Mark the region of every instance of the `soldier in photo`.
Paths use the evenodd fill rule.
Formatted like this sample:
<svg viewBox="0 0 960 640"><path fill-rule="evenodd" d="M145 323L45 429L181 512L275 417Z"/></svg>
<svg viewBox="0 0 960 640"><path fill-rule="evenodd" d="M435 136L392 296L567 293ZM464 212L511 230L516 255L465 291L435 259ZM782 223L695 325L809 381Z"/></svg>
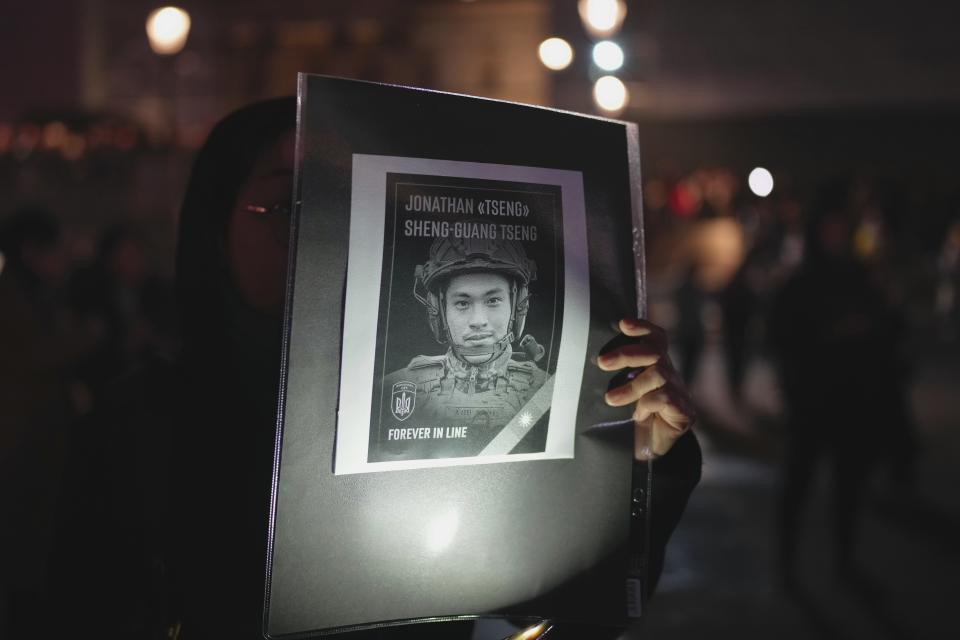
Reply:
<svg viewBox="0 0 960 640"><path fill-rule="evenodd" d="M426 458L489 455L488 445L509 424L518 435L509 446L518 443L545 411L545 400L530 401L547 380L547 373L537 365L545 351L532 336L523 334L529 307L530 285L536 278L536 267L519 242L476 238L438 238L432 244L427 262L416 266L414 296L425 308L430 332L439 344L446 345L446 352L439 355L418 355L407 366L384 377L380 438L388 458Z"/></svg>

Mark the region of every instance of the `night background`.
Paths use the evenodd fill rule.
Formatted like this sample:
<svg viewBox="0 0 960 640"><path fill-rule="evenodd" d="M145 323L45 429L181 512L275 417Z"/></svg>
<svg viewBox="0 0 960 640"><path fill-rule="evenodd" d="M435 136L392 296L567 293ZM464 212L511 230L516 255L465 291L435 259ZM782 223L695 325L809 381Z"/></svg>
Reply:
<svg viewBox="0 0 960 640"><path fill-rule="evenodd" d="M165 55L152 51L144 23L159 4L137 0L12 0L0 15L0 226L22 219L43 219L44 257L29 278L30 302L0 305L0 576L0 636L20 630L27 616L48 615L41 603L67 445L78 421L95 410L115 379L159 354L175 354L179 343L172 282L178 211L195 154L218 119L245 103L294 93L298 71L431 88L621 118L639 123L651 318L671 331L671 351L699 406L697 433L704 451L703 477L669 546L665 570L643 626L627 633L629 638L940 638L955 626L953 598L960 592L960 400L960 162L960 49L956 35L960 9L953 1L635 0L608 36L590 32L574 0L182 1L192 23L183 50ZM795 447L804 397L845 375L870 406L844 407L813 429L823 445L812 452ZM799 293L789 286L821 250L852 264L849 279L813 273ZM562 37L574 50L570 65L553 71L537 55L542 41ZM590 56L593 43L609 39L623 48L623 66L604 72ZM626 105L605 110L593 100L597 80L627 92ZM810 327L846 304L839 333L817 342ZM12 278L11 257L0 253L0 285ZM801 344L806 369L781 364ZM27 324L35 343L12 339Z"/></svg>

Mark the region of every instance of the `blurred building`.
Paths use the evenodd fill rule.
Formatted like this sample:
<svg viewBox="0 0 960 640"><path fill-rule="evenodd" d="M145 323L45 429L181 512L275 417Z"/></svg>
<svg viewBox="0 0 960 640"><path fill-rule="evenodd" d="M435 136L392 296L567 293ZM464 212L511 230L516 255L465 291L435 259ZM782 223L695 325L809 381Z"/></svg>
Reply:
<svg viewBox="0 0 960 640"><path fill-rule="evenodd" d="M419 86L593 112L589 86L601 72L591 62L589 37L578 14L576 0L330 0L323 2L189 0L177 3L193 16L187 47L176 57L157 56L149 48L143 26L149 12L163 3L146 0L37 0L8 6L0 31L0 52L15 63L2 70L3 85L18 88L0 101L0 119L16 118L26 108L79 107L93 112L106 109L137 117L155 130L165 125L162 113L173 105L184 139L195 142L205 124L238 103L294 91L296 72L304 71ZM953 3L921 0L908 9L890 0L775 2L688 0L630 2L622 28L613 36L626 53L621 76L632 95L625 117L715 118L719 116L787 113L813 109L868 109L960 104L960 84L953 81L960 67L960 49L953 44L958 10ZM549 34L565 37L575 48L574 62L563 72L548 72L536 59L536 45Z"/></svg>
<svg viewBox="0 0 960 640"><path fill-rule="evenodd" d="M241 103L295 92L296 73L302 71L418 86L596 113L590 88L601 72L590 60L591 39L578 14L576 0L334 0L306 3L289 0L187 0L177 3L191 14L192 24L185 48L173 57L153 54L144 31L146 16L161 3L144 0L30 0L5 7L0 27L0 53L6 61L0 76L0 198L10 206L35 201L61 212L68 231L133 219L157 241L160 254L170 249L177 205L192 153L218 118ZM620 117L640 122L644 173L651 175L679 174L704 167L724 166L738 174L760 163L798 178L856 169L948 171L954 147L944 136L960 107L960 54L953 32L960 11L955 3L922 0L908 8L889 0L770 2L691 0L630 1L623 25L613 37L624 49L624 65L615 74L623 79L631 98ZM537 60L537 44L551 34L565 38L574 48L573 64L561 71L550 71Z"/></svg>
<svg viewBox="0 0 960 640"><path fill-rule="evenodd" d="M363 0L314 3L241 0L228 3L200 0L179 3L192 17L187 47L174 57L152 53L143 28L147 14L160 4L146 1L86 0L71 3L40 0L52 10L68 9L67 27L57 25L68 64L31 83L65 82L68 86L48 99L71 103L89 111L111 110L134 116L160 138L174 117L179 141L193 147L205 135L210 122L237 105L261 98L295 93L297 73L301 71L420 86L540 104L548 102L547 76L535 56L535 44L544 38L549 26L550 3L545 0L488 0L477 2L426 0ZM18 22L47 26L35 16L39 9L21 7ZM20 42L38 56L46 45Z"/></svg>

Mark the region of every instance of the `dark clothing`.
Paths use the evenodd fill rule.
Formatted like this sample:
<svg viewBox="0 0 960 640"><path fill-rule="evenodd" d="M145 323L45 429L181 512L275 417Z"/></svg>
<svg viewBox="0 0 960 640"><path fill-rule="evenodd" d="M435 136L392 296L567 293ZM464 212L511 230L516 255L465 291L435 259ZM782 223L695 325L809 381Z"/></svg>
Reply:
<svg viewBox="0 0 960 640"><path fill-rule="evenodd" d="M62 535L52 562L57 631L63 637L89 626L97 629L99 638L153 638L179 623L182 638L259 638L264 594L273 439L272 427L244 437L240 431L250 421L221 394L222 388L191 387L180 365L157 363L124 382L115 404L78 427L62 502L67 508L60 524ZM651 539L651 584L661 572L666 544L700 475L700 450L692 434L686 435L655 466ZM469 637L469 625L461 625L463 634L420 626L394 630L386 637ZM261 424L272 425L272 416L262 416Z"/></svg>
<svg viewBox="0 0 960 640"><path fill-rule="evenodd" d="M775 302L770 329L787 406L794 416L812 422L802 428L805 437L831 441L841 447L849 443L862 452L880 439L873 436L864 442L860 437L875 432L872 422L877 417L880 393L900 378L896 358L896 321L860 266L850 261L822 262L803 270L787 283ZM847 425L839 431L834 422Z"/></svg>
<svg viewBox="0 0 960 640"><path fill-rule="evenodd" d="M0 637L27 631L38 604L51 533L67 428L71 412L68 381L71 364L79 355L82 342L61 327L58 309L53 301L44 299L44 291L11 268L0 273Z"/></svg>
<svg viewBox="0 0 960 640"><path fill-rule="evenodd" d="M679 321L676 329L677 345L680 350L680 372L687 385L691 385L695 379L705 345L706 338L702 320L703 307L707 299L707 294L699 288L696 282L694 270L690 269L675 294L675 301Z"/></svg>
<svg viewBox="0 0 960 640"><path fill-rule="evenodd" d="M845 568L851 560L856 524L867 478L892 440L891 403L897 396L896 389L903 379L898 366L896 321L861 266L850 260L824 258L810 263L786 284L776 300L770 325L787 411L788 443L785 475L780 507L781 561L786 576L789 580L797 548L800 515L818 460L831 456L835 472L833 489L838 567Z"/></svg>
<svg viewBox="0 0 960 640"><path fill-rule="evenodd" d="M295 123L295 101L283 98L236 112L215 127L193 168L180 217L176 278L182 352L173 364L154 363L114 388L98 412L76 429L65 487L62 521L50 589L63 635L79 629L96 629L100 638L153 638L179 623L180 638L260 637L266 550L266 538L280 353L280 320L246 306L232 281L226 247L227 232L235 199L260 155Z"/></svg>
<svg viewBox="0 0 960 640"><path fill-rule="evenodd" d="M156 277L146 277L135 283L124 283L101 264L95 264L79 271L73 278L70 287L71 305L77 314L88 322L98 324L101 328L100 337L93 349L79 364L78 376L91 392L95 403L106 392L111 381L130 372L154 351L164 351L171 338L173 323L170 312L174 306L171 292L166 284Z"/></svg>

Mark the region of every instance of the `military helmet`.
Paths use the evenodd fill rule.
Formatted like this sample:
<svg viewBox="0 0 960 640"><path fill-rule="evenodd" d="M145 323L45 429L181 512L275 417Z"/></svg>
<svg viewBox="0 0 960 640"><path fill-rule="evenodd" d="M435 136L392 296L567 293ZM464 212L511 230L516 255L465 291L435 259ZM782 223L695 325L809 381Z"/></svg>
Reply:
<svg viewBox="0 0 960 640"><path fill-rule="evenodd" d="M529 306L529 283L537 278L535 261L528 259L522 245L515 241L480 238L438 238L431 244L428 261L415 267L414 297L427 308L429 323L435 339L442 344L448 341L443 290L446 282L453 276L460 273L478 271L490 271L502 273L511 283L511 317L507 335L521 337Z"/></svg>

